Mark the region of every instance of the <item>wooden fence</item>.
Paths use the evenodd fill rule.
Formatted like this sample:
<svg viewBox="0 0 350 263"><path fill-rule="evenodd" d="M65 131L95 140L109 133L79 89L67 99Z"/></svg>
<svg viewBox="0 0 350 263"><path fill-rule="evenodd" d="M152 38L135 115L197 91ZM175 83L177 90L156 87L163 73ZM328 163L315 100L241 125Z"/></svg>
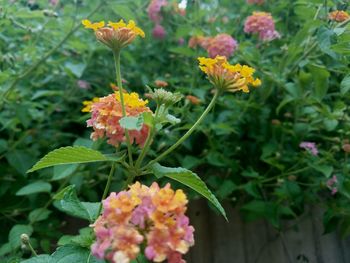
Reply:
<svg viewBox="0 0 350 263"><path fill-rule="evenodd" d="M312 208L303 216L297 224L294 222L284 222L284 230L281 234L263 220L250 223L246 223L241 220L238 210L226 204L225 207L229 220L229 224L221 217L217 215L208 207L206 202L202 200L192 201L188 213L195 228L195 238L196 244L191 249L186 259L188 263L350 263L350 238L345 240L340 239L335 233L323 235L322 216L320 209Z"/></svg>

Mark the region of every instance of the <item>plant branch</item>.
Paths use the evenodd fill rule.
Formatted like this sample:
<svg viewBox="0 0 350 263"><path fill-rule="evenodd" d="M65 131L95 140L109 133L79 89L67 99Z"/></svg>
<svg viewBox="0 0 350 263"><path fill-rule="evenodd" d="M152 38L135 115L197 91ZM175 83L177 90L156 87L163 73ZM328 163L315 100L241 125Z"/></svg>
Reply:
<svg viewBox="0 0 350 263"><path fill-rule="evenodd" d="M161 160L162 159L174 150L184 142L195 130L198 126L200 124L216 103L219 93L219 92L217 89L210 103L207 107L206 109L194 124L178 141L165 151L153 160L148 163L142 170L144 170L148 168L155 163Z"/></svg>
<svg viewBox="0 0 350 263"><path fill-rule="evenodd" d="M115 163L113 163L108 177L106 185L104 191L103 195L101 199L101 203L100 203L98 215L100 215L100 214L102 210L102 201L106 198L109 191L112 180L112 178L114 173L115 167Z"/></svg>

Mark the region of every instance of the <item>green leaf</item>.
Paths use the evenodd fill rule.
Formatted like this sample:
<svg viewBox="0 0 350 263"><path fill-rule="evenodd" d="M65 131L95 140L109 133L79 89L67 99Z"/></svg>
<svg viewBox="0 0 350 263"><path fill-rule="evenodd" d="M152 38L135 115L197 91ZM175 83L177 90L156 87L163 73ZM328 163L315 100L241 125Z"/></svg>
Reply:
<svg viewBox="0 0 350 263"><path fill-rule="evenodd" d="M143 116L141 113L138 117L128 116L124 117L119 120L119 124L125 129L131 130L135 130L140 131L143 125Z"/></svg>
<svg viewBox="0 0 350 263"><path fill-rule="evenodd" d="M77 164L69 164L65 165L55 166L53 170L54 173L52 178L51 181L60 180L69 176L73 174L77 169L79 165Z"/></svg>
<svg viewBox="0 0 350 263"><path fill-rule="evenodd" d="M165 167L161 165L157 163L152 166L152 170L154 174L158 179L164 176L179 182L187 186L203 196L213 204L225 218L227 220L225 211L215 196L211 192L203 181L199 178L197 174L196 174L191 171L181 167L173 168Z"/></svg>
<svg viewBox="0 0 350 263"><path fill-rule="evenodd" d="M90 249L86 249L78 246L70 245L66 245L61 247L60 247L51 255L51 259L50 263L61 263L74 262L79 263L100 263L104 262L103 260L99 260L95 258L95 257L91 255Z"/></svg>
<svg viewBox="0 0 350 263"><path fill-rule="evenodd" d="M125 5L119 4L113 4L112 6L112 10L124 19L127 20L135 20L135 18L136 18L134 13L128 6L124 4Z"/></svg>
<svg viewBox="0 0 350 263"><path fill-rule="evenodd" d="M29 213L29 219L30 223L32 223L40 221L46 220L52 212L49 210L45 208L37 208Z"/></svg>
<svg viewBox="0 0 350 263"><path fill-rule="evenodd" d="M314 164L309 163L310 166L312 167L316 170L322 173L328 178L330 177L333 171L333 167L328 165L324 165Z"/></svg>
<svg viewBox="0 0 350 263"><path fill-rule="evenodd" d="M8 240L9 238L9 242L13 250L19 247L20 247L21 243L21 238L20 238L22 234L26 234L29 236L33 233L33 229L32 226L28 225L16 225L14 226L13 226L9 233Z"/></svg>
<svg viewBox="0 0 350 263"><path fill-rule="evenodd" d="M20 173L20 174L25 175L27 170L32 166L35 161L34 157L29 152L21 150L20 150L16 150L12 152L8 152L5 156L10 165Z"/></svg>
<svg viewBox="0 0 350 263"><path fill-rule="evenodd" d="M51 256L46 254L44 254L34 257L31 258L23 261L20 262L22 263L51 263L52 261Z"/></svg>
<svg viewBox="0 0 350 263"><path fill-rule="evenodd" d="M21 196L26 195L43 192L50 192L52 187L51 188L51 184L48 183L43 181L37 181L35 182L30 184L23 187L19 190L16 193L17 196Z"/></svg>
<svg viewBox="0 0 350 263"><path fill-rule="evenodd" d="M91 227L87 227L79 230L79 235L75 236L69 235L62 236L58 242L58 244L62 245L66 245L70 244L74 245L78 245L81 247L83 247L90 248L95 238L93 231Z"/></svg>
<svg viewBox="0 0 350 263"><path fill-rule="evenodd" d="M84 219L88 220L93 223L97 217L100 203L96 203L82 202L78 199L74 184L65 188L63 192L62 191L54 196L54 199L58 200L58 204L56 204L57 208L62 211L70 215Z"/></svg>
<svg viewBox="0 0 350 263"><path fill-rule="evenodd" d="M346 94L350 89L350 75L347 75L341 82L340 87L340 91L342 95Z"/></svg>
<svg viewBox="0 0 350 263"><path fill-rule="evenodd" d="M41 169L52 166L65 164L82 163L86 163L104 161L117 161L121 158L115 158L109 157L104 155L98 151L90 149L85 147L79 146L74 147L70 146L66 147L62 147L51 152L46 155L29 170L26 172L29 173Z"/></svg>

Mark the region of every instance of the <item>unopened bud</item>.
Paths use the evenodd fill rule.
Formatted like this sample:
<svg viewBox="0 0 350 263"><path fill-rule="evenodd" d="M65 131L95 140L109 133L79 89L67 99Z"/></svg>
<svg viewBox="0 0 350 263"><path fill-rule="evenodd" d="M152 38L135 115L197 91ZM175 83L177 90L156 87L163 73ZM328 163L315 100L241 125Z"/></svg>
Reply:
<svg viewBox="0 0 350 263"><path fill-rule="evenodd" d="M24 233L23 235L22 233L20 237L23 244L28 244L29 242L29 236L28 235Z"/></svg>

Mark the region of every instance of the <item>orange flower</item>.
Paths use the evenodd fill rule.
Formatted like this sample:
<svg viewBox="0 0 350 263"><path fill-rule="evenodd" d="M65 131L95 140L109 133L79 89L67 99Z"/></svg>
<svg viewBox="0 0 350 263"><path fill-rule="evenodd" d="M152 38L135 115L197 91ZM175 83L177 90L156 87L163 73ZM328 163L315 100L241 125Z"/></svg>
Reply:
<svg viewBox="0 0 350 263"><path fill-rule="evenodd" d="M342 22L350 18L350 16L346 11L340 10L335 10L337 11L330 12L329 15L329 19L337 22Z"/></svg>
<svg viewBox="0 0 350 263"><path fill-rule="evenodd" d="M190 103L194 104L192 105L197 105L201 103L201 100L197 97L192 95L188 95L187 94L186 99L190 101Z"/></svg>
<svg viewBox="0 0 350 263"><path fill-rule="evenodd" d="M154 82L157 87L161 87L161 88L169 86L167 85L169 84L165 81L161 80L155 80Z"/></svg>

